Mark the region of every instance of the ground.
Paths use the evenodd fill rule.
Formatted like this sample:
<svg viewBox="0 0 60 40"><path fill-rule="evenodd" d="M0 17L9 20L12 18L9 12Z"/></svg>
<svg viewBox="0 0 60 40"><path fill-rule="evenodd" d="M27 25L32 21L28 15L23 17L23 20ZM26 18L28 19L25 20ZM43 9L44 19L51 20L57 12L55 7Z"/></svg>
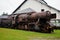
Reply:
<svg viewBox="0 0 60 40"><path fill-rule="evenodd" d="M0 40L60 40L60 30L54 30L54 32L52 33L46 33L34 32L21 30L11 29L4 28L0 28Z"/></svg>

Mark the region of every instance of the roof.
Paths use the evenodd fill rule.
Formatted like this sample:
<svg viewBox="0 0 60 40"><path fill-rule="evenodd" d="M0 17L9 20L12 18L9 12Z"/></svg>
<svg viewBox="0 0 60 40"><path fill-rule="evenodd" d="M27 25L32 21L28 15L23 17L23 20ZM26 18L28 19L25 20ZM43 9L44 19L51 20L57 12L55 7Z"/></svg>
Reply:
<svg viewBox="0 0 60 40"><path fill-rule="evenodd" d="M39 2L53 9L58 11L59 13L60 11L60 10L57 9L49 5L43 0L42 1L46 3L47 4L45 4L41 2ZM13 12L14 14L24 3L28 0L26 0L22 2L23 3L19 5Z"/></svg>
<svg viewBox="0 0 60 40"><path fill-rule="evenodd" d="M9 17L7 16L0 16L0 20L1 18L6 19Z"/></svg>
<svg viewBox="0 0 60 40"><path fill-rule="evenodd" d="M18 12L14 13L15 14L27 13L36 12L34 10L30 8L27 8Z"/></svg>
<svg viewBox="0 0 60 40"><path fill-rule="evenodd" d="M43 0L35 0L37 1L44 4L46 4L48 3Z"/></svg>

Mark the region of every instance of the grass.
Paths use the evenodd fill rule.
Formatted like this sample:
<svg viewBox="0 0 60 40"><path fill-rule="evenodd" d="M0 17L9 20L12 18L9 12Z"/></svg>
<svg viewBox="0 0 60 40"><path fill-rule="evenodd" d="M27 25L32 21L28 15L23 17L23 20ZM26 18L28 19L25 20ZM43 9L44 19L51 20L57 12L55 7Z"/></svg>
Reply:
<svg viewBox="0 0 60 40"><path fill-rule="evenodd" d="M0 29L0 40L43 40L41 39L46 40L44 39L49 40L59 40L60 38L60 30L54 30L54 33L49 34L47 33L41 33L28 31L19 30L13 29L1 28Z"/></svg>

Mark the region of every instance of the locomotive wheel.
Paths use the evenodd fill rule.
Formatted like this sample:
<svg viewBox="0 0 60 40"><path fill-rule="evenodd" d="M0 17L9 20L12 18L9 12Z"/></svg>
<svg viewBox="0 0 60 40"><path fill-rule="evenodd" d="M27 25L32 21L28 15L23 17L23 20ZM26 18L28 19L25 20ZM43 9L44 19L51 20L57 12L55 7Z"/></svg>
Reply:
<svg viewBox="0 0 60 40"><path fill-rule="evenodd" d="M29 23L28 27L30 31L34 31L35 29L35 24Z"/></svg>
<svg viewBox="0 0 60 40"><path fill-rule="evenodd" d="M47 27L48 33L50 33L54 32L54 31L53 27Z"/></svg>
<svg viewBox="0 0 60 40"><path fill-rule="evenodd" d="M27 30L28 30L28 26L26 24L24 29Z"/></svg>

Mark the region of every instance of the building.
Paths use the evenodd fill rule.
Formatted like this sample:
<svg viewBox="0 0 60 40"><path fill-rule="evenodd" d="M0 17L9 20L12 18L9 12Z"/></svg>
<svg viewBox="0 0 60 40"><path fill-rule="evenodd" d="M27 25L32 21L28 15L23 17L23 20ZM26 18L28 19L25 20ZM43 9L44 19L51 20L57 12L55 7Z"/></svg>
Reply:
<svg viewBox="0 0 60 40"><path fill-rule="evenodd" d="M50 6L43 0L26 0L20 5L19 6L16 10L14 10L13 14L16 13L14 14L19 13L22 11L22 10L30 8L37 12L40 12L42 10L40 9L45 9L45 11L48 10L52 12L52 13L56 13L56 17L57 15L56 19L60 19L60 15L59 17L60 13L60 10L57 10L57 9Z"/></svg>

